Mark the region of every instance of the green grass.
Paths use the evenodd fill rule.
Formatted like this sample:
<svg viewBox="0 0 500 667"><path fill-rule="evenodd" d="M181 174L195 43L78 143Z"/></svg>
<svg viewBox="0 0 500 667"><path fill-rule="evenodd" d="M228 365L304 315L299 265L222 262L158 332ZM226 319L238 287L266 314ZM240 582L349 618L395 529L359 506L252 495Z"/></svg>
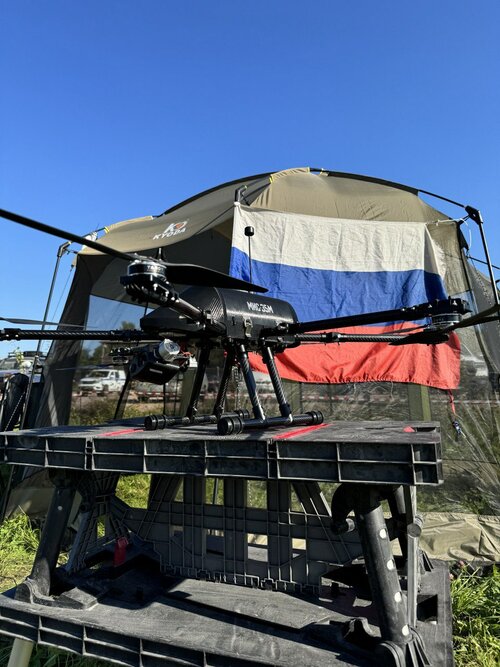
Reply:
<svg viewBox="0 0 500 667"><path fill-rule="evenodd" d="M451 587L453 610L454 647L456 667L500 667L500 570L495 568L484 577L478 572L472 572L466 565L453 568ZM17 584L29 574L38 543L38 531L33 529L27 516L22 514L6 521L0 527L0 590L5 590ZM29 667L103 667L110 664L42 647L36 646ZM149 480L147 475L122 478L120 495L127 503L141 496L141 505L146 496ZM7 665L11 646L11 641L0 638L0 667ZM260 489L255 488L258 497Z"/></svg>
<svg viewBox="0 0 500 667"><path fill-rule="evenodd" d="M21 513L17 516L4 522L0 527L0 591L7 590L21 582L30 572L38 544L39 538L39 531L33 528L29 519L26 515ZM97 667L107 664L100 661L83 659L81 656L68 654L41 646L35 646L33 652L29 667ZM11 641L0 637L0 667L4 667L8 663L11 647Z"/></svg>
<svg viewBox="0 0 500 667"><path fill-rule="evenodd" d="M480 576L478 571L472 572L463 564L457 575L453 575L451 586L453 617L454 651L457 667L498 667L500 663L500 570L495 567L489 575Z"/></svg>
<svg viewBox="0 0 500 667"><path fill-rule="evenodd" d="M0 526L0 590L5 590L18 584L26 577L30 570L37 549L39 536L38 531L32 528L30 521L25 514L20 514L16 517L6 521Z"/></svg>

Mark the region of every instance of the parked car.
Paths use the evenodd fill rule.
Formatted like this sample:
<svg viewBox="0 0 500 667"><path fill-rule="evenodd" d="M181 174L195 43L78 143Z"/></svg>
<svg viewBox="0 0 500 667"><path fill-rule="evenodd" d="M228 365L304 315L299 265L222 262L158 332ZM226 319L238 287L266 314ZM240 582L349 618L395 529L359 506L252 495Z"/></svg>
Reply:
<svg viewBox="0 0 500 667"><path fill-rule="evenodd" d="M105 394L111 392L116 392L121 391L125 383L126 379L125 371L113 369L97 369L92 371L78 382L78 389L83 395L90 394Z"/></svg>
<svg viewBox="0 0 500 667"><path fill-rule="evenodd" d="M15 353L9 353L8 357L0 360L0 390L2 390L8 378L20 372L29 375L32 369L36 351L26 351L22 353L22 359ZM38 359L37 372L34 379L37 383L40 379L40 372L46 357L40 353Z"/></svg>
<svg viewBox="0 0 500 667"><path fill-rule="evenodd" d="M157 385L150 383L144 382L140 382L136 384L135 393L139 402L159 401L163 401L163 386Z"/></svg>

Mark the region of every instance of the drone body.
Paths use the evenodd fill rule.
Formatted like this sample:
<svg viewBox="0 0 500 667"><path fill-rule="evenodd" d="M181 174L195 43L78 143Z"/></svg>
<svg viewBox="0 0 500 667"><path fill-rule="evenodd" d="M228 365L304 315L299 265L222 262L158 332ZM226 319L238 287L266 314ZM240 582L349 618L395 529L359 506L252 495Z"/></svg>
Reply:
<svg viewBox="0 0 500 667"><path fill-rule="evenodd" d="M159 307L141 319L140 326L147 333L156 333L170 337L177 335L187 337L191 335L206 338L216 338L244 342L250 350L257 350L262 336L267 332L297 322L297 316L293 307L285 301L263 295L229 289L210 287L191 287L181 294L182 299L197 306L204 315L201 321L190 320L172 307ZM288 343L294 344L290 337Z"/></svg>

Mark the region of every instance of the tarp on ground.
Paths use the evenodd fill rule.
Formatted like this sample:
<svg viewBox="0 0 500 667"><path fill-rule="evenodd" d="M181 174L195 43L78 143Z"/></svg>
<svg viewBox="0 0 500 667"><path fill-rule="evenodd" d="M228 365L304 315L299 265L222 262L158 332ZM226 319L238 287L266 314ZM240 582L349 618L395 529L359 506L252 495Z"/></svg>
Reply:
<svg viewBox="0 0 500 667"><path fill-rule="evenodd" d="M108 234L98 240L118 249L165 256L170 261L200 264L222 271L229 271L234 234L234 203L237 191L242 206L250 213L287 214L348 221L370 229L370 223L434 226L444 232L452 247L445 254L445 288L448 295L466 297L477 311L491 303L491 284L467 260L458 222L424 202L416 189L366 177L300 168L272 174L262 174L224 184L173 207L161 215L127 221L111 226ZM460 385L451 391L412 382L402 383L373 376L373 381L318 384L287 382L289 401L300 411L320 408L329 419L433 419L441 422L444 456L445 485L441 488L423 491L420 496L421 507L429 511L445 512L449 516L463 513L500 516L499 452L500 446L499 358L500 324L492 324L460 331ZM97 254L87 247L78 256L75 276L62 318L63 322L105 328L118 328L124 322L137 324L144 310L131 304L120 285L119 278L126 270L126 262ZM59 342L53 345L47 367L47 379L38 419L38 425L77 423L88 417L81 411L73 390L79 367L89 355L89 349L79 343ZM491 550L483 554L480 539L475 546L466 547L468 552L491 558ZM499 552L500 538L498 531L493 531L493 551ZM303 245L317 244L313 229ZM461 530L454 518L452 522L457 535ZM439 228L436 221L445 221Z"/></svg>

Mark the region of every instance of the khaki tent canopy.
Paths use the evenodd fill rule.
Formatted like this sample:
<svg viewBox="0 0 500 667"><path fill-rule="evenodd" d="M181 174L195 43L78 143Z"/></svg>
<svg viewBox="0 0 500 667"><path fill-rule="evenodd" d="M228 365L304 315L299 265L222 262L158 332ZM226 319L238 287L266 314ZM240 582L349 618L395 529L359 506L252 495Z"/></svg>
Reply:
<svg viewBox="0 0 500 667"><path fill-rule="evenodd" d="M480 328L465 329L460 332L461 350L461 387L452 395L440 390L411 384L375 383L303 386L298 383L287 383L288 399L301 411L320 408L329 418L357 420L374 419L420 419L441 421L444 452L445 484L441 489L423 492L420 499L421 508L442 513L439 518L453 517L451 524L457 537L463 529L466 554L498 560L500 538L497 521L492 522L486 551L466 527L471 525L470 515L500 515L499 453L500 409L498 389L500 326L493 322ZM358 221L372 221L429 223L450 218L421 199L417 189L368 177L304 168L299 168L240 179L211 189L173 207L160 215L133 219L112 225L99 242L119 250L164 257L170 262L188 262L227 272L229 268L235 197L247 208ZM75 276L62 318L62 322L101 328L118 328L124 322L136 325L144 311L129 301L120 284L119 277L125 273L126 263L85 248L78 254ZM51 349L44 392L37 421L39 426L82 420L74 390L74 380L83 373L77 369L90 357L81 343L56 342ZM491 303L491 285L466 258L458 221L453 227L454 238L446 257L447 269L446 287L451 296L462 296L481 309ZM456 521L460 513L468 513L467 522ZM451 557L461 552L455 541ZM313 233L307 242L314 243ZM95 358L95 344L91 351Z"/></svg>

